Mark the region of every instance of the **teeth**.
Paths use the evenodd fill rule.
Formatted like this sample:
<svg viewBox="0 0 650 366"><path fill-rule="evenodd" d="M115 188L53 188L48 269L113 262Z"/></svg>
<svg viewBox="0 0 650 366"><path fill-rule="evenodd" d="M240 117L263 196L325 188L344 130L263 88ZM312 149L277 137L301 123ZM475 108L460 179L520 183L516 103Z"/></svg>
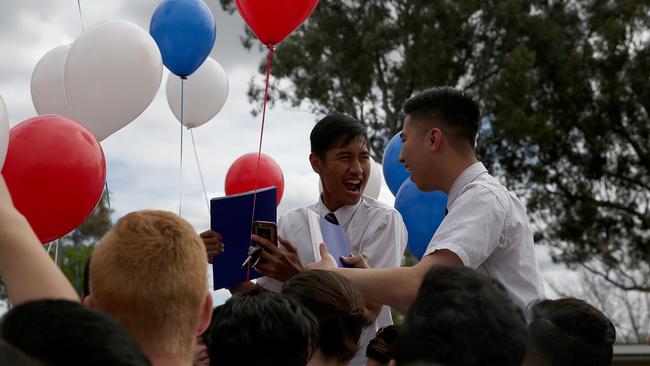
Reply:
<svg viewBox="0 0 650 366"><path fill-rule="evenodd" d="M349 180L345 182L348 184L360 184L361 182L361 180Z"/></svg>

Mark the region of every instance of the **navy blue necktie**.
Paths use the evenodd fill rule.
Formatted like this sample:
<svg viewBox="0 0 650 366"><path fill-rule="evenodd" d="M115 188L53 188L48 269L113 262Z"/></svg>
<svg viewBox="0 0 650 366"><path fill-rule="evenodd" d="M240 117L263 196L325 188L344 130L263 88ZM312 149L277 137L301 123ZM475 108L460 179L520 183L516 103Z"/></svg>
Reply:
<svg viewBox="0 0 650 366"><path fill-rule="evenodd" d="M335 225L339 225L338 219L336 218L335 214L330 212L331 213L326 214L324 218L329 222Z"/></svg>

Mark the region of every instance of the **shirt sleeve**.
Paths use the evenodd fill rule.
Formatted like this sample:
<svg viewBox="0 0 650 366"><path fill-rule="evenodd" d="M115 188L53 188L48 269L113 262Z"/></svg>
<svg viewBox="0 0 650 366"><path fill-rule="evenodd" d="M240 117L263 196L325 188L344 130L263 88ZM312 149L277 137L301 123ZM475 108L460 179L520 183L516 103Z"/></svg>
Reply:
<svg viewBox="0 0 650 366"><path fill-rule="evenodd" d="M366 259L371 268L376 268L399 267L406 247L407 239L407 232L401 216L396 210L392 210L387 214L383 215L383 218L371 221L367 229L368 235L364 235L361 252Z"/></svg>
<svg viewBox="0 0 650 366"><path fill-rule="evenodd" d="M485 187L478 185L473 185L466 188L456 200L431 240L424 255L428 255L438 250L446 249L456 254L462 261L465 266L476 269L499 247L506 218L506 210L495 192Z"/></svg>

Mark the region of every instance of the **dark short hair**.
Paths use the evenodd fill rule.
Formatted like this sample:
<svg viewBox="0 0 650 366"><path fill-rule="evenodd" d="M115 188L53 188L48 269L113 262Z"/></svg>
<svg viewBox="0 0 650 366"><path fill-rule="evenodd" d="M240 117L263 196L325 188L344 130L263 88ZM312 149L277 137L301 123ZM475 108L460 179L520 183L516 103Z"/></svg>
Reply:
<svg viewBox="0 0 650 366"><path fill-rule="evenodd" d="M326 152L332 148L336 144L340 144L337 146L344 146L357 138L361 138L367 141L367 135L365 126L359 121L347 115L340 113L332 113L323 118L315 125L310 134L311 152L324 159Z"/></svg>
<svg viewBox="0 0 650 366"><path fill-rule="evenodd" d="M260 366L264 365L279 366L302 366L306 365L318 344L318 325L312 314L301 305L276 293L256 289L247 293L231 297L225 304L214 309L207 342L210 364L221 366L237 365Z"/></svg>
<svg viewBox="0 0 650 366"><path fill-rule="evenodd" d="M377 361L386 364L392 359L393 349L399 330L399 325L391 325L383 328L378 331L374 339L370 341L366 349L366 357Z"/></svg>
<svg viewBox="0 0 650 366"><path fill-rule="evenodd" d="M529 326L530 334L529 344L548 362L554 366L564 365L587 366L593 366L610 365L613 357L613 345L616 339L616 330L611 321L600 311L584 301L574 298L565 298L554 300L545 300L532 304L528 310L532 321Z"/></svg>
<svg viewBox="0 0 650 366"><path fill-rule="evenodd" d="M42 366L43 364L31 358L18 349L11 345L0 339L0 365L25 366Z"/></svg>
<svg viewBox="0 0 650 366"><path fill-rule="evenodd" d="M365 306L363 298L360 292L350 280L335 272L322 270L309 270L293 277L283 284L282 294L299 302L312 312L318 321L320 330L320 351L326 358L333 358L343 363L351 360L358 350L358 342L363 328L371 324L371 317Z"/></svg>
<svg viewBox="0 0 650 366"><path fill-rule="evenodd" d="M473 149L475 146L475 142L479 127L480 119L480 109L478 103L466 92L450 87L440 87L425 90L410 98L404 103L403 110L405 114L421 120L429 120L433 118L440 120L453 131L456 136L469 143Z"/></svg>
<svg viewBox="0 0 650 366"><path fill-rule="evenodd" d="M404 365L422 363L437 363L450 366L462 365L467 366L492 365L508 366L521 365L525 355L527 336L527 327L523 313L514 303L501 285L496 281L465 267L434 266L426 275L400 329L393 355L398 365Z"/></svg>
<svg viewBox="0 0 650 366"><path fill-rule="evenodd" d="M6 314L0 326L0 336L12 345L28 355L49 365L151 365L146 355L116 319L104 313L85 307L79 303L66 300L39 300L18 305Z"/></svg>

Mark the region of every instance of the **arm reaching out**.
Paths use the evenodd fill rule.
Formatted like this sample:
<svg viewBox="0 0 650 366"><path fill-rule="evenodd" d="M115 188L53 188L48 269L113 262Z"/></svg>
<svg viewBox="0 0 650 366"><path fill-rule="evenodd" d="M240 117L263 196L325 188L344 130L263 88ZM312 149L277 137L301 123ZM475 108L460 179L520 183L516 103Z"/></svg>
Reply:
<svg viewBox="0 0 650 366"><path fill-rule="evenodd" d="M405 314L415 298L422 280L430 268L435 265L446 265L463 266L462 262L458 256L449 250L438 250L424 257L419 263L412 267L402 267L371 269L343 268L337 268L327 251L327 247L322 244L320 248L322 261L307 265L307 269L325 269L334 271L345 276L355 283L368 302L388 305Z"/></svg>
<svg viewBox="0 0 650 366"><path fill-rule="evenodd" d="M11 198L3 177L0 174L0 273L5 283L9 299L14 305L20 304L32 300L49 298L79 301L78 296L67 279L47 254L24 216L17 211L13 205Z"/></svg>

